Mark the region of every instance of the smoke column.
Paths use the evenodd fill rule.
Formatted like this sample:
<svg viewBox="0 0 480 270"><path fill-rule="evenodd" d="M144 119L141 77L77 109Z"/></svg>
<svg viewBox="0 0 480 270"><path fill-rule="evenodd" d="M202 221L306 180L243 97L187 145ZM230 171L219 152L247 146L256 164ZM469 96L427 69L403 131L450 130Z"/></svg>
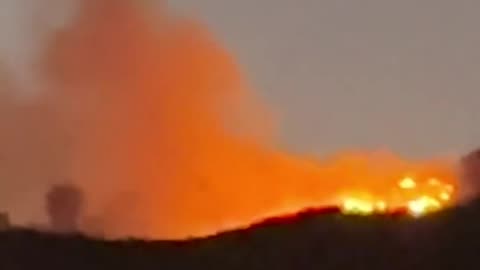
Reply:
<svg viewBox="0 0 480 270"><path fill-rule="evenodd" d="M67 26L49 36L45 52L38 56L41 81L48 85L48 92L42 93L42 107L50 111L53 119L48 118L40 128L53 134L47 138L53 142L60 137L67 143L61 148L53 144L52 149L61 149L54 163L86 193L88 212L95 224L85 224L85 228L100 227L109 237L132 236L155 238L178 238L211 234L224 230L247 225L264 217L335 202L343 191L367 189L371 192L382 194L408 172L420 177L436 177L450 181L454 179L451 163L440 161L408 162L388 153L345 153L326 160L315 160L287 154L276 148L275 125L268 109L254 95L234 60L200 23L172 14L164 5L151 12L150 3L130 0L83 0L76 3L77 9L69 19Z"/></svg>

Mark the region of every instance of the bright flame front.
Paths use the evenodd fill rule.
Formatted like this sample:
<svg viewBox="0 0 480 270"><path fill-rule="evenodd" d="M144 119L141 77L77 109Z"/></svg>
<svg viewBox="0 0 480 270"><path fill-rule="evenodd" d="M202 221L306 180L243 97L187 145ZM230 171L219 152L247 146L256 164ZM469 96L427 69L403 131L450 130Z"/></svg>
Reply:
<svg viewBox="0 0 480 270"><path fill-rule="evenodd" d="M377 213L395 212L400 209L406 209L409 214L416 217L422 216L426 214L440 210L452 203L452 199L455 191L454 187L450 184L446 184L435 178L431 178L427 181L417 182L413 177L405 177L398 182L398 186L389 193L384 194L375 198L367 192L366 195L361 196L349 195L343 197L341 205L342 212L345 214L369 215Z"/></svg>

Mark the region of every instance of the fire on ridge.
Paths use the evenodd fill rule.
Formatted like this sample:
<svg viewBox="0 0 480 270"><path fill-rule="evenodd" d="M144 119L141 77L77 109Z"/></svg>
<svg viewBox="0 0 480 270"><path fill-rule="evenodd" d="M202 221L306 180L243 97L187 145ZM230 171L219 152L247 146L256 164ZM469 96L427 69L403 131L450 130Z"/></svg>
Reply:
<svg viewBox="0 0 480 270"><path fill-rule="evenodd" d="M71 176L86 192L92 222L84 225L85 229L101 227L109 237L131 236L164 239L180 239L213 234L249 225L266 218L297 212L310 207L339 206L347 214L362 214L385 213L406 207L415 216L442 209L455 201L456 179L450 162L436 161L409 161L390 153L342 153L329 159L313 160L307 156L292 154L278 148L270 112L251 90L235 60L201 24L171 14L167 8L153 15L134 0L96 0L84 2L74 22L53 41L45 58L45 67L55 97L53 101L75 136L70 169Z"/></svg>
<svg viewBox="0 0 480 270"><path fill-rule="evenodd" d="M382 214L387 213L394 212L400 209L405 209L410 215L418 217L433 212L438 211L452 204L452 199L455 194L455 190L454 185L443 182L436 178L430 178L426 180L420 179L420 181L411 177L404 177L398 181L397 186L392 188L390 192L377 196L365 192L358 195L352 194L348 194L342 198L340 206L344 214L350 214L369 215L378 213Z"/></svg>

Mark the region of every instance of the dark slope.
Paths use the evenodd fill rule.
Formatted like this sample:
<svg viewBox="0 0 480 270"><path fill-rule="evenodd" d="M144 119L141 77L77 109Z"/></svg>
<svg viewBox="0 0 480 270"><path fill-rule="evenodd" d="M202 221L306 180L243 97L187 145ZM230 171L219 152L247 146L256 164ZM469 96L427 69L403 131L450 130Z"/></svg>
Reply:
<svg viewBox="0 0 480 270"><path fill-rule="evenodd" d="M10 270L23 269L46 269L50 270L65 269L116 269L297 269L350 269L478 269L480 258L480 202L476 202L467 207L453 209L424 218L416 220L403 216L384 216L360 217L346 216L330 211L307 211L296 216L269 220L248 229L224 233L214 237L181 242L154 241L150 242L136 240L108 242L89 239L79 236L56 236L20 230L0 233L0 269Z"/></svg>

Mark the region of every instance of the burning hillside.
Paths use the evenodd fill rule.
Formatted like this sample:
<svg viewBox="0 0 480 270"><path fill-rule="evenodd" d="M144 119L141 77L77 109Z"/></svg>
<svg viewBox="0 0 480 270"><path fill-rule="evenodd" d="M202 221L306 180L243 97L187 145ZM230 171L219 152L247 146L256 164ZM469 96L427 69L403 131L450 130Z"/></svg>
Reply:
<svg viewBox="0 0 480 270"><path fill-rule="evenodd" d="M375 196L368 192L358 195L346 195L343 199L341 206L345 214L361 214L366 215L376 213L385 213L394 212L403 209L413 216L421 216L431 212L440 210L445 207L450 205L455 189L454 185L442 182L435 178L430 178L419 183L413 178L406 177L398 181L396 189L394 186L390 192L385 192Z"/></svg>
<svg viewBox="0 0 480 270"><path fill-rule="evenodd" d="M165 7L156 13L132 0L83 0L77 15L69 26L56 36L44 57L44 74L52 88L49 103L58 112L72 140L70 176L86 191L89 213L95 222L86 221L85 227L102 226L111 237L130 235L160 238L178 238L210 234L255 222L264 217L298 211L306 207L341 206L345 212L367 214L407 208L415 216L443 208L454 200L457 184L452 162L442 161L410 162L389 153L344 153L325 160L316 160L286 153L277 149L273 123L267 109L253 94L233 58L221 47L201 24L172 14Z"/></svg>

